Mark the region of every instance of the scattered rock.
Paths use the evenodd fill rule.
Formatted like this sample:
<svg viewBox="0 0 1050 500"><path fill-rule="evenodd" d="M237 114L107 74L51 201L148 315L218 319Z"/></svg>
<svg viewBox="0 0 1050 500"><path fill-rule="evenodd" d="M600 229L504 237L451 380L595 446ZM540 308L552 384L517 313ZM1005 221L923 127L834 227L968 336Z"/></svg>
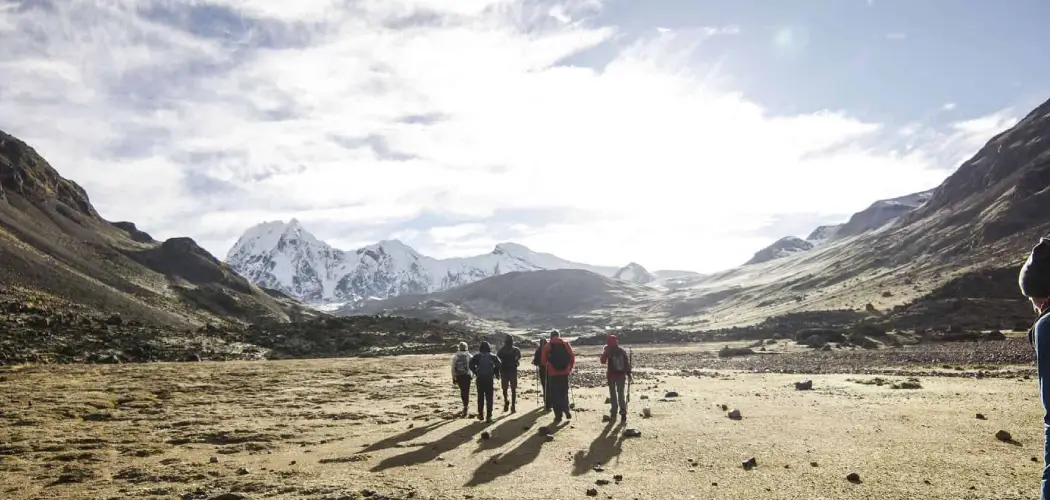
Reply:
<svg viewBox="0 0 1050 500"><path fill-rule="evenodd" d="M486 431L481 433L481 439L486 440L487 440L491 439L491 435L490 433Z"/></svg>
<svg viewBox="0 0 1050 500"><path fill-rule="evenodd" d="M862 482L859 474L854 472L847 475L846 478L848 481L854 484L859 484Z"/></svg>
<svg viewBox="0 0 1050 500"><path fill-rule="evenodd" d="M814 462L816 461L810 463L811 467L819 467L819 466L818 462Z"/></svg>
<svg viewBox="0 0 1050 500"><path fill-rule="evenodd" d="M642 400L648 400L649 398L649 396L644 394L640 396L641 401Z"/></svg>
<svg viewBox="0 0 1050 500"><path fill-rule="evenodd" d="M624 430L623 435L626 437L641 437L642 434L640 430L632 428L629 428Z"/></svg>
<svg viewBox="0 0 1050 500"><path fill-rule="evenodd" d="M241 475L245 475L249 474L249 470L246 468L242 467L237 469L236 474Z"/></svg>
<svg viewBox="0 0 1050 500"><path fill-rule="evenodd" d="M795 383L795 389L798 391L803 391L812 390L813 383L812 380L807 380Z"/></svg>
<svg viewBox="0 0 1050 500"><path fill-rule="evenodd" d="M214 464L218 463L218 458L213 456L209 459L209 463Z"/></svg>
<svg viewBox="0 0 1050 500"><path fill-rule="evenodd" d="M670 391L665 394L665 398L674 398L679 397L679 394L677 392L673 391Z"/></svg>
<svg viewBox="0 0 1050 500"><path fill-rule="evenodd" d="M1004 430L1000 430L995 434L995 438L1003 442L1009 442L1013 441L1012 435L1008 432Z"/></svg>
<svg viewBox="0 0 1050 500"><path fill-rule="evenodd" d="M596 485L600 486L604 486L610 484L610 481L606 479L600 479L596 480Z"/></svg>
<svg viewBox="0 0 1050 500"><path fill-rule="evenodd" d="M609 422L612 420L610 416L611 415L603 415L602 418L602 422L604 423Z"/></svg>
<svg viewBox="0 0 1050 500"><path fill-rule="evenodd" d="M589 488L586 492L587 496L594 497L598 496L598 490L595 488Z"/></svg>
<svg viewBox="0 0 1050 500"><path fill-rule="evenodd" d="M614 475L613 479L617 482L621 482L623 479L623 475Z"/></svg>
<svg viewBox="0 0 1050 500"><path fill-rule="evenodd" d="M976 413L976 418L979 420L987 420L987 418L985 415L978 413L977 415Z"/></svg>
<svg viewBox="0 0 1050 500"><path fill-rule="evenodd" d="M651 409L651 408L647 406L643 408L642 416L645 418L649 418L652 416Z"/></svg>
<svg viewBox="0 0 1050 500"><path fill-rule="evenodd" d="M757 467L757 460L753 457L742 462L742 467L743 465L744 470L751 470L756 467Z"/></svg>
<svg viewBox="0 0 1050 500"><path fill-rule="evenodd" d="M727 417L733 420L740 420L742 419L742 415L740 411L737 409L735 409L728 413Z"/></svg>
<svg viewBox="0 0 1050 500"><path fill-rule="evenodd" d="M720 407L722 411L728 411L728 406L724 404L723 403Z"/></svg>

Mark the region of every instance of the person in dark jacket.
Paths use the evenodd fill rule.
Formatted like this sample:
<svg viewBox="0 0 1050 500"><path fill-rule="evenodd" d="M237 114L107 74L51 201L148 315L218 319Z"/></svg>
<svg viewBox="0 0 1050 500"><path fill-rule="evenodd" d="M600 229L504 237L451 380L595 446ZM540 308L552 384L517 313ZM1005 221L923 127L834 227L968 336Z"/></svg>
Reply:
<svg viewBox="0 0 1050 500"><path fill-rule="evenodd" d="M501 367L501 372L500 376L502 392L504 403L503 411L507 413L508 409L512 413L516 413L517 370L521 356L520 350L512 344L514 340L511 335L507 335L504 344L497 353ZM508 386L510 389L512 397L508 400Z"/></svg>
<svg viewBox="0 0 1050 500"><path fill-rule="evenodd" d="M627 417L627 403L625 395L625 384L627 379L633 379L630 357L618 343L618 339L614 334L607 335L606 347L600 357L600 363L607 366L607 379L609 390L611 406L610 413L610 421L614 421L618 409L620 414L621 423L626 423Z"/></svg>
<svg viewBox="0 0 1050 500"><path fill-rule="evenodd" d="M534 353L532 364L537 367L537 374L539 383L541 390L545 413L551 410L550 402L548 398L547 383L547 374L546 370L541 363L541 354L544 347L547 343L547 339L541 338L539 342L539 346Z"/></svg>
<svg viewBox="0 0 1050 500"><path fill-rule="evenodd" d="M558 425L561 421L563 415L568 419L572 418L570 406L570 382L569 378L573 370L575 362L575 355L570 345L561 338L558 330L553 330L550 335L550 341L546 344L541 352L541 365L546 368L548 379L548 389L551 405L555 415L554 425Z"/></svg>
<svg viewBox="0 0 1050 500"><path fill-rule="evenodd" d="M475 375L478 394L478 420L492 421L493 398L494 392L494 379L500 376L501 365L498 357L491 353L491 345L487 342L482 342L478 353L473 356L470 362L470 370Z"/></svg>
<svg viewBox="0 0 1050 500"><path fill-rule="evenodd" d="M1044 465L1041 484L1041 500L1050 500L1050 239L1041 238L1040 242L1034 247L1020 272L1018 280L1022 294L1030 300L1038 317L1029 333L1029 338L1035 350L1040 397L1044 412Z"/></svg>

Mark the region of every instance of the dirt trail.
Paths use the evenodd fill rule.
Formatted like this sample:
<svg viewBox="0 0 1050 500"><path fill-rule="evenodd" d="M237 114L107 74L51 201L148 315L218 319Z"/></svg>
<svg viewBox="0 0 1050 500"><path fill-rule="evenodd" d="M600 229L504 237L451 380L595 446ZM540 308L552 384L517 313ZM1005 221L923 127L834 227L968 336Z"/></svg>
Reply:
<svg viewBox="0 0 1050 500"><path fill-rule="evenodd" d="M919 377L920 389L892 389L905 378L883 376L887 383L876 384L873 375L815 375L812 391L795 391L798 375L697 371L683 377L677 355L661 350L638 356L648 362L632 389L630 426L642 430L641 438L623 438L624 426L603 424L605 387L574 387L577 415L548 441L536 431L553 418L537 409L533 379L523 370L518 414L503 414L499 395L493 424L451 417L459 405L444 356L300 361L25 367L0 372L0 497L16 499L79 498L155 498L210 499L231 491L248 498L319 499L384 498L477 499L585 498L592 487L600 498L949 499L1015 499L1036 497L1041 467L1041 413L1034 380L1019 375L1002 378ZM595 355L583 349L580 381L600 382ZM1013 433L1013 443L999 442L994 435L1000 429ZM742 411L742 420L728 419L722 405ZM741 463L754 456L758 467L746 471ZM852 471L860 475L860 485L846 481ZM652 419L639 416L643 406L651 407ZM664 399L666 391L676 391L680 396Z"/></svg>

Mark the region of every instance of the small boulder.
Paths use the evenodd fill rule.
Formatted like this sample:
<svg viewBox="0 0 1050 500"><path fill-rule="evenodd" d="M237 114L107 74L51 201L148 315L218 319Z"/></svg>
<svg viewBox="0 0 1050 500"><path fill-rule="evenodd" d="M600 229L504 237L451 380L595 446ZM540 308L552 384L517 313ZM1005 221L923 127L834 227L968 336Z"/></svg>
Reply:
<svg viewBox="0 0 1050 500"><path fill-rule="evenodd" d="M728 413L727 417L733 420L740 420L742 419L742 415L740 411L738 409L734 409Z"/></svg>
<svg viewBox="0 0 1050 500"><path fill-rule="evenodd" d="M742 462L742 467L746 470L751 470L756 467L757 467L757 460L753 457L750 458Z"/></svg>
<svg viewBox="0 0 1050 500"><path fill-rule="evenodd" d="M978 413L977 415L976 413L976 418L979 420L987 420L987 418L985 415Z"/></svg>
<svg viewBox="0 0 1050 500"><path fill-rule="evenodd" d="M486 440L487 440L491 439L491 435L490 433L486 431L481 433L481 439Z"/></svg>
<svg viewBox="0 0 1050 500"><path fill-rule="evenodd" d="M860 476L858 473L853 472L847 475L846 478L848 481L854 484L858 484L862 483Z"/></svg>
<svg viewBox="0 0 1050 500"><path fill-rule="evenodd" d="M595 488L589 488L586 492L587 496L594 497L598 496L598 490Z"/></svg>
<svg viewBox="0 0 1050 500"><path fill-rule="evenodd" d="M803 391L812 390L813 383L812 380L807 380L795 383L795 389L798 391Z"/></svg>
<svg viewBox="0 0 1050 500"><path fill-rule="evenodd" d="M1013 441L1012 435L1008 432L1004 430L1000 430L995 434L995 438L1003 442L1009 442Z"/></svg>

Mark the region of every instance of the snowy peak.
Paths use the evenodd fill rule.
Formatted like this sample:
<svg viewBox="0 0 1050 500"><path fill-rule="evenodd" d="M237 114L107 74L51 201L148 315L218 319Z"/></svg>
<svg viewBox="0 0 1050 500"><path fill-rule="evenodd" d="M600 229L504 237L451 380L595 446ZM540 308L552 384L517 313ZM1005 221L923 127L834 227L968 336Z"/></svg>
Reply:
<svg viewBox="0 0 1050 500"><path fill-rule="evenodd" d="M830 225L820 226L813 231L805 240L816 245L830 240L835 238L837 232L842 226L842 224L838 224L834 225Z"/></svg>
<svg viewBox="0 0 1050 500"><path fill-rule="evenodd" d="M353 303L365 300L382 299L405 294L425 294L465 285L486 278L512 272L547 270L574 269L590 271L610 278L622 270L613 267L595 266L569 261L551 254L537 252L517 243L499 243L490 253L472 257L437 259L423 255L399 240L385 240L350 251L336 249L312 235L296 219L287 222L277 221L265 222L249 228L228 253L226 261L236 271L254 283L281 291L308 303ZM652 276L643 268L635 264L622 273L626 281L643 282Z"/></svg>
<svg viewBox="0 0 1050 500"><path fill-rule="evenodd" d="M647 284L657 279L655 275L647 271L644 267L636 263L632 262L621 268L612 276L615 279L642 285Z"/></svg>
<svg viewBox="0 0 1050 500"><path fill-rule="evenodd" d="M789 236L776 241L771 245L757 252L745 265L757 264L785 257L810 250L815 246L813 243L794 236Z"/></svg>
<svg viewBox="0 0 1050 500"><path fill-rule="evenodd" d="M933 189L892 199L877 201L864 210L855 214L837 230L835 235L836 239L859 235L879 228L918 208L927 202L933 196Z"/></svg>

